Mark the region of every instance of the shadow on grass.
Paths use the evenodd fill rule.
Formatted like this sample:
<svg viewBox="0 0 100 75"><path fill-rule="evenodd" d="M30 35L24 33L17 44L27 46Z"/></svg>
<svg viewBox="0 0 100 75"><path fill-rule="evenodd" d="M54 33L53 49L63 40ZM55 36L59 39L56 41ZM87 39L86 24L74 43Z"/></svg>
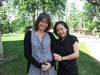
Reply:
<svg viewBox="0 0 100 75"><path fill-rule="evenodd" d="M4 52L7 56L7 54L12 54L14 53L19 57L17 58L16 59L0 65L0 74L3 75L27 75L26 72L26 68L27 62L25 58L24 59L23 50L23 40L18 40L20 41L4 41L3 44L4 48ZM80 55L77 61L78 63L79 71L79 75L99 75L100 73L100 62L88 55L80 51Z"/></svg>
<svg viewBox="0 0 100 75"><path fill-rule="evenodd" d="M23 50L23 40L18 40L16 41L5 41L3 42L4 54L6 54L15 53L19 55L20 54L22 54Z"/></svg>
<svg viewBox="0 0 100 75"><path fill-rule="evenodd" d="M19 40L15 41L5 41L3 42L4 52L5 57L10 55L15 54L17 55L17 58L14 60L7 62L6 62L2 64L0 64L0 75L26 75L26 68L27 62L25 58L24 59L23 45L23 40Z"/></svg>

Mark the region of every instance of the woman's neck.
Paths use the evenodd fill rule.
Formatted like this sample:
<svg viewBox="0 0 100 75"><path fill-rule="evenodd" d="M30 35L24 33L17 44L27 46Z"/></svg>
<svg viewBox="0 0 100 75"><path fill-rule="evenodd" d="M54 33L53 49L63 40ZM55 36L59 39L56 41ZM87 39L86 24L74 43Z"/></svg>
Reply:
<svg viewBox="0 0 100 75"><path fill-rule="evenodd" d="M63 41L64 41L65 37L64 37L60 40Z"/></svg>
<svg viewBox="0 0 100 75"><path fill-rule="evenodd" d="M44 31L36 31L36 34L40 41L42 41L42 39L45 33Z"/></svg>
<svg viewBox="0 0 100 75"><path fill-rule="evenodd" d="M63 41L65 40L63 39L65 39L67 35L66 35L60 39Z"/></svg>
<svg viewBox="0 0 100 75"><path fill-rule="evenodd" d="M40 30L37 30L39 31L35 31L40 34L44 34L44 31Z"/></svg>

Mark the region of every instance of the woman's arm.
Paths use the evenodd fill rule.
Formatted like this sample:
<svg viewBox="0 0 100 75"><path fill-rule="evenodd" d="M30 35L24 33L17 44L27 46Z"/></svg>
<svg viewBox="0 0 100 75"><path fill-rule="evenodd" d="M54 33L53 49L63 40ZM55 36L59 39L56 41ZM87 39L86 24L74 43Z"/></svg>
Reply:
<svg viewBox="0 0 100 75"><path fill-rule="evenodd" d="M65 56L62 57L62 60L71 60L75 59L79 57L79 51L78 42L76 41L73 45L73 50L74 52L72 54Z"/></svg>
<svg viewBox="0 0 100 75"><path fill-rule="evenodd" d="M67 60L65 61L70 60L71 60L75 59L79 57L79 53L78 42L76 41L73 45L73 50L74 52L73 53L66 56L62 56L58 54L54 54L54 56L55 60L60 61Z"/></svg>

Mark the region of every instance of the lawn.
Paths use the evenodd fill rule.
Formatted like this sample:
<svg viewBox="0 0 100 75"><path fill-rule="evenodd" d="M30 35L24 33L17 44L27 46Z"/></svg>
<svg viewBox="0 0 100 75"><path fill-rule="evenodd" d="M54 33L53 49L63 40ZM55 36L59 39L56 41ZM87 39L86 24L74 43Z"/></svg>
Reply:
<svg viewBox="0 0 100 75"><path fill-rule="evenodd" d="M100 62L95 59L92 57L91 58L91 53L88 51L87 46L83 43L79 43L80 51L80 55L78 61L79 71L79 75L100 75Z"/></svg>
<svg viewBox="0 0 100 75"><path fill-rule="evenodd" d="M26 65L27 65L25 57L24 59L23 50L23 43L24 35L22 34L5 34L2 36L4 51L4 56L5 58L8 57L16 55L17 57L14 59L10 61L0 61L0 75L27 75L26 72ZM80 55L78 61L77 59L79 70L79 75L99 75L100 73L100 62L90 56L91 55L86 46L84 43L79 43L80 51Z"/></svg>

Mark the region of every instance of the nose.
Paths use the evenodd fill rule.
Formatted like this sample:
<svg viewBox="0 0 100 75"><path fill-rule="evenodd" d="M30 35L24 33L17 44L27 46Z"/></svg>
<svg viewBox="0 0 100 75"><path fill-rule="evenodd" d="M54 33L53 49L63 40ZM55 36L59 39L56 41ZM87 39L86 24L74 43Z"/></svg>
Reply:
<svg viewBox="0 0 100 75"><path fill-rule="evenodd" d="M59 30L59 34L60 33L63 31Z"/></svg>
<svg viewBox="0 0 100 75"><path fill-rule="evenodd" d="M49 25L47 23L43 23L44 27L45 26Z"/></svg>

